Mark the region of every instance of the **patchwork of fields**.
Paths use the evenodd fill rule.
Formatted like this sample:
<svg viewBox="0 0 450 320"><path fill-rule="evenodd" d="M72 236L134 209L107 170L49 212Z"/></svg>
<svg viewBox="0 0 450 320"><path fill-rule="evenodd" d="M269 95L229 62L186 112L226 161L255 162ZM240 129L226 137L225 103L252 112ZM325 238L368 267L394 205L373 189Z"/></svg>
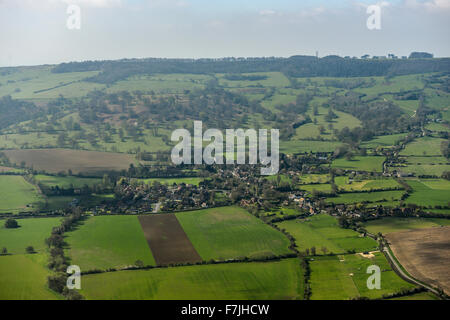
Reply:
<svg viewBox="0 0 450 320"><path fill-rule="evenodd" d="M35 103L43 115L0 127L0 249L6 248L8 253L0 255L0 299L63 299L48 288L47 277L53 273L48 268L50 251L45 243L53 228L61 223L61 218L37 218L17 219L21 228L7 229L3 226L10 213L62 214L74 202L86 209L81 223L64 235L68 263L80 266L82 271L99 271L82 277L82 294L87 299L233 299L272 299L301 300L310 288L311 300L366 298L375 299L415 288L395 273L373 239L353 230L340 227L337 218L321 210L345 205L355 211L380 206L419 207L426 212L450 214L450 183L445 175L450 169L450 164L445 145L448 141L449 96L441 85L449 80L438 73L389 77L334 78L328 77L297 78L281 72L180 74L136 74L110 83L86 82L87 78L97 76L99 71L53 73L50 66L18 68L0 73L0 95ZM191 119L201 119L210 127L279 128L281 132L280 151L283 155L280 175L248 180L231 170L220 176L221 169L198 167L168 173L166 178L159 178L170 165L171 132L179 128L191 129ZM357 221L352 227L363 227L371 234L382 233L391 243L395 256L409 273L423 281L449 289L448 264L450 219L389 217L365 222ZM421 107L434 112L413 130L407 120L381 127L355 107L374 108L379 104L407 119L418 119ZM141 215L157 204L163 208L201 208L206 197L237 205L213 208L217 203L207 205L208 209ZM367 266L376 265L381 268L381 290L367 289ZM173 184L192 187L184 195L170 199L175 205L166 207L164 202L174 194ZM139 192L122 195L117 182L123 180L131 186L139 185ZM160 170L138 175L120 173L132 164L138 171L150 167ZM397 299L419 300L436 299L433 294L422 292ZM158 184L164 184L164 192L158 200L152 199L153 192L143 193ZM184 200L194 199L194 188L202 191L200 205L188 206ZM105 200L118 206L99 213ZM139 210L136 199L149 205L146 210ZM217 107L222 109L216 118L208 113ZM256 208L243 209L242 198ZM26 246L33 246L36 254L25 254ZM214 191L201 189L214 180ZM311 203L313 215L306 217L311 208L300 204ZM429 77L437 77L440 81L426 83ZM309 265L310 275L305 277L305 265ZM294 248L302 254L294 259ZM236 156L225 152L227 159ZM415 137L404 139L415 131ZM277 230L269 221L276 221Z"/></svg>
<svg viewBox="0 0 450 320"><path fill-rule="evenodd" d="M315 247L318 254L342 254L349 251L358 252L363 252L377 249L377 242L371 238L361 237L360 234L352 230L339 228L336 218L326 215L321 214L309 218L287 221L277 224L280 228L284 229L295 238L298 249L301 251Z"/></svg>

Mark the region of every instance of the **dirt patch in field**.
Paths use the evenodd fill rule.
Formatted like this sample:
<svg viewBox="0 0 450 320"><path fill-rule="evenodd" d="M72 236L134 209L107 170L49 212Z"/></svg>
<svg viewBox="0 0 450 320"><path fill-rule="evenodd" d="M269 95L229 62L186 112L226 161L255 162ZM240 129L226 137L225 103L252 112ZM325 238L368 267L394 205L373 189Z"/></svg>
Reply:
<svg viewBox="0 0 450 320"><path fill-rule="evenodd" d="M378 252L380 251L370 251L372 252L364 253L357 253L361 256L368 259L371 259L375 257L374 253Z"/></svg>
<svg viewBox="0 0 450 320"><path fill-rule="evenodd" d="M12 163L20 164L22 161L25 162L27 167L32 167L38 170L43 170L50 173L66 172L70 169L75 174L84 173L91 174L114 170L118 170L127 169L131 163L135 162L134 158L130 155L126 154L80 150L58 149L33 149L31 150L8 150L4 152Z"/></svg>
<svg viewBox="0 0 450 320"><path fill-rule="evenodd" d="M385 235L391 245L391 249L401 264L411 275L417 279L435 286L439 286L448 294L450 294L450 227L438 227L400 232Z"/></svg>
<svg viewBox="0 0 450 320"><path fill-rule="evenodd" d="M197 252L174 214L154 214L156 215L139 216L139 220L150 248L153 254L155 260L158 265L165 265L179 263L196 262L203 261Z"/></svg>

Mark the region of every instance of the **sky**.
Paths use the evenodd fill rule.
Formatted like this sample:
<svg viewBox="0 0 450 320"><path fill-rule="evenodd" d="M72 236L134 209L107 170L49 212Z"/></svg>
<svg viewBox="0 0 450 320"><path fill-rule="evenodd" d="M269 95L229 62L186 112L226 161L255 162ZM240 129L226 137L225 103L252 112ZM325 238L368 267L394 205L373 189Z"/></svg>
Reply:
<svg viewBox="0 0 450 320"><path fill-rule="evenodd" d="M333 54L342 56L381 55L393 53L399 56L408 55L413 51L427 51L438 57L450 57L450 0L399 0L385 1L353 0L186 0L0 0L0 66L39 65L74 61L153 57L176 58L265 57L288 57L294 55L315 55L317 51L321 57ZM371 5L378 5L381 9L380 17L381 29L369 30L367 24L369 15L366 8ZM67 21L72 15L66 11L71 4L80 7L80 29L67 29Z"/></svg>

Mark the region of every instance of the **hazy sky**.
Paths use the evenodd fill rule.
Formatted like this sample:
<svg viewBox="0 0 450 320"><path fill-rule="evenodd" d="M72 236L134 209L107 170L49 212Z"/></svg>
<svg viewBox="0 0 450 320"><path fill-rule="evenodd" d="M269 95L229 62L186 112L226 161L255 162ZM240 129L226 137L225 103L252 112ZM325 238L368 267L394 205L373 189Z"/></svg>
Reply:
<svg viewBox="0 0 450 320"><path fill-rule="evenodd" d="M225 0L221 1L213 0L0 0L0 66L50 64L68 61L151 57L184 57L193 58L208 57L289 56L298 54L315 55L316 49L321 57L330 54L360 56L366 53L373 55L386 55L390 53L407 56L411 51L427 51L439 56L450 56L450 0L397 0L379 2L367 0ZM366 13L367 5L381 4L381 30L368 30L365 23L370 15ZM70 30L65 26L69 16L66 12L69 4L77 4L81 9L81 30Z"/></svg>

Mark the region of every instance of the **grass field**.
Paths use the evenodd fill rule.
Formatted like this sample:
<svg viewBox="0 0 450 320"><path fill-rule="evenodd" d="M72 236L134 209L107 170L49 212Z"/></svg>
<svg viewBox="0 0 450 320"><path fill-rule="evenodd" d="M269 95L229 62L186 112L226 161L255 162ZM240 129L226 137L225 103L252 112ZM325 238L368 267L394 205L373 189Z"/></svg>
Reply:
<svg viewBox="0 0 450 320"><path fill-rule="evenodd" d="M8 229L4 227L5 220L0 220L0 248L6 247L11 254L20 254L25 253L25 248L30 245L33 246L36 252L41 253L46 250L45 239L49 237L53 227L60 224L60 218L28 218L26 219L17 219L17 220L21 228L12 229Z"/></svg>
<svg viewBox="0 0 450 320"><path fill-rule="evenodd" d="M47 300L62 299L55 293L47 288L47 278L49 271L45 268L46 260L46 254L21 255L0 256L0 300Z"/></svg>
<svg viewBox="0 0 450 320"><path fill-rule="evenodd" d="M262 263L240 263L181 267L135 271L125 271L82 276L83 285L81 293L88 299L124 300L131 299L145 300L154 299L163 299L197 300L208 299L223 300L230 299L234 300L293 299L300 299L303 293L303 272L297 259L290 259L282 261Z"/></svg>
<svg viewBox="0 0 450 320"><path fill-rule="evenodd" d="M22 176L0 176L0 212L12 213L33 211L39 209L43 204L43 197L38 193L38 189L34 186L26 181Z"/></svg>
<svg viewBox="0 0 450 320"><path fill-rule="evenodd" d="M311 272L311 281L310 279L312 293L311 300L346 300L358 297L365 297L373 299L381 298L385 294L395 293L405 289L409 289L415 286L401 279L391 268L383 254L379 252L375 252L373 258L365 258L357 254L349 255L317 257L310 262ZM381 273L381 289L368 290L366 282L369 276L366 272L367 268L372 265L376 265L380 267Z"/></svg>
<svg viewBox="0 0 450 320"><path fill-rule="evenodd" d="M190 177L192 178L177 178L169 179L171 178L163 179L154 178L148 179L142 179L143 182L149 184L154 183L152 182L157 181L162 184L166 184L170 186L174 184L178 184L177 185L182 183L196 185L198 186L200 182L204 180L204 178L194 177Z"/></svg>
<svg viewBox="0 0 450 320"><path fill-rule="evenodd" d="M215 259L223 260L241 257L258 257L284 254L291 253L288 249L289 241L284 235L267 225L241 208L233 206L178 213L176 215L180 223L197 251L204 260Z"/></svg>
<svg viewBox="0 0 450 320"><path fill-rule="evenodd" d="M379 136L369 141L363 142L362 145L363 146L367 148L377 148L378 146L387 147L395 145L396 142L402 140L408 134L404 133L401 133L403 134L396 134L381 136Z"/></svg>
<svg viewBox="0 0 450 320"><path fill-rule="evenodd" d="M406 145L405 149L399 153L402 155L407 156L421 156L425 155L430 156L442 156L441 150L440 148L441 144L444 140L443 139L428 137L423 137L416 140Z"/></svg>
<svg viewBox="0 0 450 320"><path fill-rule="evenodd" d="M374 190L401 187L394 179L382 179L356 180L354 179L350 180L350 178L346 176L339 176L335 178L335 182L339 189L347 191L357 191Z"/></svg>
<svg viewBox="0 0 450 320"><path fill-rule="evenodd" d="M417 176L436 176L440 177L445 172L450 170L450 162L445 158L441 156L428 156L424 157L416 156L409 156L404 158L407 162L407 166L398 167L393 168L403 173L413 173Z"/></svg>
<svg viewBox="0 0 450 320"><path fill-rule="evenodd" d="M327 198L327 201L332 203L339 204L345 204L363 202L373 203L378 202L391 202L395 201L400 200L402 195L403 195L404 191L382 191L378 192L358 193L349 193L341 194L337 197L333 197Z"/></svg>
<svg viewBox="0 0 450 320"><path fill-rule="evenodd" d="M410 203L416 204L422 206L448 206L450 202L450 181L442 179L426 179L412 180L408 179L407 182L413 189L413 193L407 198L405 202Z"/></svg>
<svg viewBox="0 0 450 320"><path fill-rule="evenodd" d="M49 188L57 186L61 188L69 188L72 186L75 188L81 188L86 185L91 186L101 183L101 179L93 178L82 178L70 176L66 176L62 177L58 176L36 175L34 177L38 183L40 183L44 186Z"/></svg>
<svg viewBox="0 0 450 320"><path fill-rule="evenodd" d="M280 141L280 152L288 154L304 153L313 152L332 152L336 150L341 144L340 142L330 141L319 141L297 140L290 140L288 141Z"/></svg>
<svg viewBox="0 0 450 320"><path fill-rule="evenodd" d="M300 251L304 251L312 247L316 247L317 254L323 254L322 247L327 247L327 253L331 252L337 254L345 253L352 249L356 252L361 252L373 250L377 247L377 243L372 239L364 237L360 237L359 233L348 229L343 229L339 227L336 218L324 214L320 214L309 218L285 221L278 224L280 228L284 229L296 239L296 243Z"/></svg>
<svg viewBox="0 0 450 320"><path fill-rule="evenodd" d="M337 159L332 162L332 167L335 168L358 171L377 172L382 172L382 165L385 160L385 157L373 156L356 156L350 160L344 159Z"/></svg>
<svg viewBox="0 0 450 320"><path fill-rule="evenodd" d="M67 242L70 248L68 251L72 263L79 265L82 271L96 269L106 269L112 267L123 267L135 264L135 260L141 260L146 265L155 265L155 261L149 248L140 224L136 216L97 216L86 219L75 231L67 233Z"/></svg>
<svg viewBox="0 0 450 320"><path fill-rule="evenodd" d="M424 218L406 218L386 217L386 218L365 222L364 226L369 233L375 234L380 233L385 234L397 232L410 230L427 228L438 227L442 225L450 225L450 221L446 219Z"/></svg>

